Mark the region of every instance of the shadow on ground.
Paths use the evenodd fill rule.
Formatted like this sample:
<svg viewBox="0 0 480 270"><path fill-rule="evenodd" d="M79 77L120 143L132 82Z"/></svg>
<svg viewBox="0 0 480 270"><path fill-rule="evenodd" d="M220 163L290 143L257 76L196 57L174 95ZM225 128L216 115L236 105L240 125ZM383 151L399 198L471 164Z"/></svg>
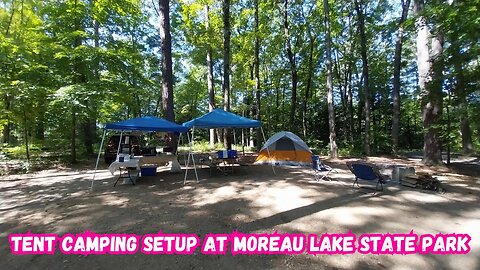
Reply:
<svg viewBox="0 0 480 270"><path fill-rule="evenodd" d="M352 176L347 170L344 160L326 161L338 171L331 176L332 181L316 182L309 168L277 168L275 176L269 166L243 166L235 168L234 173L226 176L215 171L211 175L208 169L199 169L200 182L196 183L191 172L187 185L183 185L183 174L173 174L163 171L152 177L143 177L135 186L126 184L113 187L114 178L103 168L100 172L93 191L88 190L93 171L63 170L0 182L0 261L5 269L87 269L125 268L130 269L161 268L172 269L210 269L218 267L236 269L299 269L459 269L476 269L480 267L478 236L479 218L479 184L477 178L462 174L462 169L449 168L438 170L448 190L444 194L401 187L393 183L388 184L384 192L373 193L367 188L352 189ZM58 250L54 256L32 255L17 256L10 254L7 237L12 233L79 233L88 230L101 233L132 233L141 235L161 230L166 233L195 233L202 237L209 233L229 233L235 230L245 233L258 233L271 232L311 234L352 232L358 235L365 233L406 233L412 230L417 233L468 233L472 235L472 251L469 255L444 256L422 255L392 256L381 255L313 256L305 254L292 256L288 255L222 256L204 255L198 250L194 255L186 256L158 255L152 256L139 253L127 256L92 255L87 256L63 255ZM415 162L399 159L373 160L386 170L399 163L418 166ZM478 162L469 165L471 170L478 170Z"/></svg>

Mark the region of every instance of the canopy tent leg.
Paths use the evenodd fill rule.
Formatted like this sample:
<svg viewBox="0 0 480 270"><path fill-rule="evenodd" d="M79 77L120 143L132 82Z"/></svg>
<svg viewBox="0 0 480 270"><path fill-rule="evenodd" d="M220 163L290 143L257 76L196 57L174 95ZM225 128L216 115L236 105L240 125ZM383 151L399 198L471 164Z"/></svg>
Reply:
<svg viewBox="0 0 480 270"><path fill-rule="evenodd" d="M265 135L263 129L263 127L260 127L262 134L264 142L265 145L266 141ZM271 159L271 157L270 152L268 148L268 145L266 148L270 161ZM274 174L276 174L274 167L274 165L272 161L269 162L271 162L271 166Z"/></svg>
<svg viewBox="0 0 480 270"><path fill-rule="evenodd" d="M100 157L101 151L102 150L105 137L106 133L106 129L104 129L104 130L101 143L100 146L97 157L96 164L93 177L92 180L90 190L93 190L94 180L95 182L96 170L97 172Z"/></svg>
<svg viewBox="0 0 480 270"><path fill-rule="evenodd" d="M196 178L196 182L199 182L196 166L194 158L193 149L193 137L195 129L194 127L192 130L192 135L191 139L187 131L187 135L189 142L190 148L189 146L189 151L187 159L186 168L184 179L184 186L186 183L186 181L188 173L190 161L190 157L191 157L194 170Z"/></svg>
<svg viewBox="0 0 480 270"><path fill-rule="evenodd" d="M191 150L190 148L192 155L192 161L197 183L199 182L198 178L198 174L197 173L195 161L193 151L193 143L195 127L192 129L191 146Z"/></svg>
<svg viewBox="0 0 480 270"><path fill-rule="evenodd" d="M236 130L234 127L233 132L233 138L234 136L233 146L235 149L233 150L237 150L236 145Z"/></svg>
<svg viewBox="0 0 480 270"><path fill-rule="evenodd" d="M186 180L188 173L188 169L190 161L190 154L191 156L190 149L187 155L187 159L185 165L185 170L184 181L184 185L186 184Z"/></svg>

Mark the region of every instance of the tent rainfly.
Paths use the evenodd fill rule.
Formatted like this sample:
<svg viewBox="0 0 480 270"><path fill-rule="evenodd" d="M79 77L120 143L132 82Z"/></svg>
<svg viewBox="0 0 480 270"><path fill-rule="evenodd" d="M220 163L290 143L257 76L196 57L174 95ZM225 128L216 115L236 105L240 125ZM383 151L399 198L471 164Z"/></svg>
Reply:
<svg viewBox="0 0 480 270"><path fill-rule="evenodd" d="M192 139L188 138L191 144L190 150L193 148L193 137L195 128L204 128L208 129L221 128L260 128L265 142L265 136L260 121L251 119L244 117L238 115L231 112L224 111L223 109L217 108L208 113L184 123L182 125L189 128L192 128ZM187 166L184 182L185 184L186 180L190 158L192 159L193 166L195 169L195 162L193 157L193 153L191 150L187 159ZM272 165L273 172L275 172Z"/></svg>
<svg viewBox="0 0 480 270"><path fill-rule="evenodd" d="M118 155L123 134L124 131L132 131L155 132L170 132L185 133L188 131L188 127L182 126L164 119L156 117L149 116L134 118L114 123L109 123L105 126L98 154L94 173L91 185L92 190L98 165L103 146L104 141L107 130L115 130L121 132L117 154Z"/></svg>
<svg viewBox="0 0 480 270"><path fill-rule="evenodd" d="M311 165L311 160L312 152L305 142L299 137L293 133L286 131L281 131L269 138L260 151L255 163L258 164L266 164L268 163L278 165L307 166Z"/></svg>

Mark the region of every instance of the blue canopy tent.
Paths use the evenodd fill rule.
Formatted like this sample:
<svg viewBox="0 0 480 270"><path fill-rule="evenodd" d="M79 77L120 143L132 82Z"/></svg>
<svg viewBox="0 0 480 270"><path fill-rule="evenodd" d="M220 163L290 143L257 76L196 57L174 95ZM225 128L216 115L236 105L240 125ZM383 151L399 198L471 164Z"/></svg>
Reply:
<svg viewBox="0 0 480 270"><path fill-rule="evenodd" d="M228 112L218 108L199 117L189 121L182 124L185 127L192 128L192 139L189 139L191 145L190 150L193 146L193 135L196 128L204 128L208 129L219 128L260 128L265 142L265 136L260 121L251 119L244 117L238 115L231 112ZM186 180L190 158L192 158L193 166L195 169L195 162L193 157L193 153L194 152L190 151L187 160L185 177L184 182L185 184ZM275 172L272 165L273 170L275 174Z"/></svg>
<svg viewBox="0 0 480 270"><path fill-rule="evenodd" d="M169 121L161 118L149 116L134 118L114 123L109 123L105 126L100 147L97 158L94 174L91 185L92 190L98 165L105 137L107 130L115 130L121 132L117 154L118 155L123 134L124 131L133 131L156 132L169 132L186 133L189 128Z"/></svg>
<svg viewBox="0 0 480 270"><path fill-rule="evenodd" d="M188 131L188 128L169 121L161 118L149 116L134 118L114 123L108 123L104 128L109 130L130 131L136 131L159 132L173 132L184 133Z"/></svg>
<svg viewBox="0 0 480 270"><path fill-rule="evenodd" d="M261 128L261 121L255 120L240 116L230 112L225 111L222 109L214 109L214 110L204 115L187 122L183 123L182 125L189 128L237 128Z"/></svg>

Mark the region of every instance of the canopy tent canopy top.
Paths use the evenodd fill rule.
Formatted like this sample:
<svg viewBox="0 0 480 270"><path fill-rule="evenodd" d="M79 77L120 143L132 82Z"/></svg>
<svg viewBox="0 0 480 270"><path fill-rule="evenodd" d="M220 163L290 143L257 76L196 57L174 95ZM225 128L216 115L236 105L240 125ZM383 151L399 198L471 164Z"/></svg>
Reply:
<svg viewBox="0 0 480 270"><path fill-rule="evenodd" d="M210 129L217 128L257 128L261 127L261 121L255 120L240 116L230 112L225 111L222 109L216 109L204 115L182 124L184 127L191 128L193 127L198 128L206 128Z"/></svg>
<svg viewBox="0 0 480 270"><path fill-rule="evenodd" d="M188 127L182 126L164 119L156 117L150 116L146 116L144 117L134 118L114 123L108 123L105 127L105 129L113 130L128 131L135 131L158 132L175 132L184 133L188 131Z"/></svg>

